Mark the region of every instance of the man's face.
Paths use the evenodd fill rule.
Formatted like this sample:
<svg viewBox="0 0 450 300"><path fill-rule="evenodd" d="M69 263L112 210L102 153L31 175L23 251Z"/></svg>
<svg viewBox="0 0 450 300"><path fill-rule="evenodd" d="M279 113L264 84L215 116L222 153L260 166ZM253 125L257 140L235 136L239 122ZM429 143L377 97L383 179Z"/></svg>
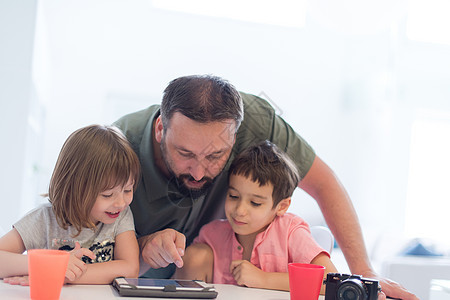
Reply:
<svg viewBox="0 0 450 300"><path fill-rule="evenodd" d="M235 140L236 125L234 120L228 120L220 122L204 123L200 123L188 118L180 113L176 113L171 117L169 128L163 129L160 117L156 124L155 136L157 141L161 143L161 149L164 161L170 174L176 177L179 185L182 192L189 192L193 197L197 197L205 193L211 185L214 178L221 172L229 157Z"/></svg>

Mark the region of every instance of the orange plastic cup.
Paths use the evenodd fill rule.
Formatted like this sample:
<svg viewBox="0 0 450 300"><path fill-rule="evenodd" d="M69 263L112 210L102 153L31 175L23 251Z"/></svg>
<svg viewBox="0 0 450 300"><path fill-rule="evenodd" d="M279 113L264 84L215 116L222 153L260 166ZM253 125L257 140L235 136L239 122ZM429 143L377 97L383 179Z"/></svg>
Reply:
<svg viewBox="0 0 450 300"><path fill-rule="evenodd" d="M39 249L33 249L28 251L28 262L29 274L30 296L32 300L55 300L59 299L62 287L64 283L65 275L67 269L70 253L66 251L59 250Z"/></svg>
<svg viewBox="0 0 450 300"><path fill-rule="evenodd" d="M290 300L316 300L319 298L321 286L322 286L325 267L318 265L309 264L293 263L289 263L288 266L289 277L290 293Z"/></svg>

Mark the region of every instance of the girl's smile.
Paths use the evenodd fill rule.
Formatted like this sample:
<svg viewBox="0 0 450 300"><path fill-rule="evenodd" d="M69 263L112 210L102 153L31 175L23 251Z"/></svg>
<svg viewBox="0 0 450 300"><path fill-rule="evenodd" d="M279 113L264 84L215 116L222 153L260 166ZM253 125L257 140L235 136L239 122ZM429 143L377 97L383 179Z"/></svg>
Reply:
<svg viewBox="0 0 450 300"><path fill-rule="evenodd" d="M116 212L112 213L114 212L106 212L107 215L112 218L117 218L119 215L121 211Z"/></svg>
<svg viewBox="0 0 450 300"><path fill-rule="evenodd" d="M96 201L91 211L91 217L93 222L96 223L101 222L106 224L110 224L114 223L116 218L118 218L121 212L132 202L133 196L133 188L134 182L131 177L125 185L126 186L119 185L113 188L103 191L97 196Z"/></svg>

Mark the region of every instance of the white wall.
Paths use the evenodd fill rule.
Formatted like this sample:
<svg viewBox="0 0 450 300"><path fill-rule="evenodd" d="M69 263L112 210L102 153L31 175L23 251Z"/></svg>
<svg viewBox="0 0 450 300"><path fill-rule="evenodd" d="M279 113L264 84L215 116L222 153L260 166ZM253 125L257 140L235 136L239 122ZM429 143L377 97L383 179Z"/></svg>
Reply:
<svg viewBox="0 0 450 300"><path fill-rule="evenodd" d="M10 229L12 223L18 218L23 207L25 175L27 168L24 161L27 144L27 135L29 128L28 118L32 94L31 73L36 10L36 2L31 0L22 1L0 1L0 110L1 114L0 121L1 134L0 161L0 188L2 192L1 201L3 209L0 210L0 234Z"/></svg>
<svg viewBox="0 0 450 300"><path fill-rule="evenodd" d="M349 6L336 7L333 1L309 1L304 28L268 25L168 11L156 8L147 0L124 1L120 0L73 1L39 0L33 75L37 94L30 112L41 126L35 136L43 135L32 154L23 154L25 117L19 113L27 109L29 90L29 63L17 81L0 69L1 81L7 83L9 94L20 98L24 106L13 105L15 110L1 118L20 124L13 137L20 138L19 147L6 154L2 148L2 157L13 156L19 171L23 168L23 155L33 167L34 182L28 193L35 195L46 191L51 172L62 143L73 130L91 123L110 123L122 115L160 101L162 92L169 81L181 75L211 73L227 78L240 90L256 94L263 92L281 109L282 116L313 146L316 151L335 171L346 187L354 202L370 247L382 233L404 232L408 182L411 127L418 109L450 111L450 50L448 45L413 41L407 38L407 1L368 1L366 6L359 6L357 1L345 1ZM314 223L323 222L315 203L301 191L296 191L292 210ZM9 197L4 197L3 214L12 213L0 221L3 227L20 213ZM32 33L19 26L12 26L16 36L29 47L34 39ZM30 58L16 51L25 48L18 44L10 49L19 62ZM4 13L22 11L21 5L11 1ZM11 166L1 171L2 179L10 176L9 170L16 169ZM15 24L15 19L2 19L2 23ZM0 61L10 61L9 56L1 53ZM18 94L12 87L16 84L21 86ZM0 39L10 38L4 32Z"/></svg>

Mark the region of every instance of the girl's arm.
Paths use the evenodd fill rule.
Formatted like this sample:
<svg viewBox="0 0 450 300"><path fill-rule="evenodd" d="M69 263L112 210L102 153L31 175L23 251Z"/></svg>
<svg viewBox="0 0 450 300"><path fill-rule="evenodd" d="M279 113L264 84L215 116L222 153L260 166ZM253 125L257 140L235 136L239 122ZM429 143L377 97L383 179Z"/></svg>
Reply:
<svg viewBox="0 0 450 300"><path fill-rule="evenodd" d="M255 266L248 261L244 260L237 260L231 263L230 270L238 284L250 287L268 289L289 291L289 273L273 272L265 272ZM338 272L326 253L319 253L311 262L311 264L321 265L325 267L324 278L326 278L326 274L332 272ZM325 285L322 285L321 294L325 294Z"/></svg>
<svg viewBox="0 0 450 300"><path fill-rule="evenodd" d="M26 250L22 239L20 235L17 230L14 228L0 238L0 278L15 276L20 276L28 274L28 257L22 253Z"/></svg>
<svg viewBox="0 0 450 300"><path fill-rule="evenodd" d="M109 284L117 277L129 277L134 278L138 277L139 269L139 250L134 231L127 231L120 234L116 237L114 251L114 260L106 262L100 263L89 264L85 273L74 281L70 281L69 283L76 284Z"/></svg>

